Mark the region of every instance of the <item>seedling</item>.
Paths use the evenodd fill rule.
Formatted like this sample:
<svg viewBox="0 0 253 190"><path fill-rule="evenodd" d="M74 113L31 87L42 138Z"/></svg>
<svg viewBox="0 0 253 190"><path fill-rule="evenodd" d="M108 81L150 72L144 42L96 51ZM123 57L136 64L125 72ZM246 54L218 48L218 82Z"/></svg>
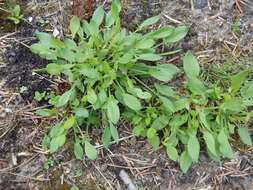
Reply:
<svg viewBox="0 0 253 190"><path fill-rule="evenodd" d="M8 16L8 19L14 22L16 25L20 23L20 22L23 18L23 15L21 13L21 9L20 5L15 5L14 8L10 9L10 16Z"/></svg>

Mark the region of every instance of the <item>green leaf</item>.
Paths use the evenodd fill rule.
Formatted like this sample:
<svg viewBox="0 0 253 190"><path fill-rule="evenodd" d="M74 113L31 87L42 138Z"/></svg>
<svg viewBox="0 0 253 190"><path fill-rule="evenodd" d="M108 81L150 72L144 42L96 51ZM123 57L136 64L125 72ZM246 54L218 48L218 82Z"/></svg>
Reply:
<svg viewBox="0 0 253 190"><path fill-rule="evenodd" d="M180 156L179 162L181 170L184 172L182 173L186 173L190 167L192 163L192 161L187 151L184 151Z"/></svg>
<svg viewBox="0 0 253 190"><path fill-rule="evenodd" d="M188 114L178 114L174 116L173 117L169 123L170 126L176 129L177 128L181 126L187 122L188 120Z"/></svg>
<svg viewBox="0 0 253 190"><path fill-rule="evenodd" d="M138 28L138 30L141 30L148 26L152 25L156 23L160 20L160 16L158 15L156 16L154 16L145 20Z"/></svg>
<svg viewBox="0 0 253 190"><path fill-rule="evenodd" d="M139 136L140 136L144 131L145 130L143 126L135 126L133 129L133 134L138 137Z"/></svg>
<svg viewBox="0 0 253 190"><path fill-rule="evenodd" d="M155 43L155 41L151 39L143 39L139 41L138 41L135 46L137 49L148 49L152 47L153 47L153 46Z"/></svg>
<svg viewBox="0 0 253 190"><path fill-rule="evenodd" d="M114 124L115 124L119 121L120 115L120 113L119 108L117 104L117 100L116 100L111 96L110 96L107 102L106 108L107 112L108 119Z"/></svg>
<svg viewBox="0 0 253 190"><path fill-rule="evenodd" d="M75 110L75 115L78 117L83 118L87 118L89 115L89 113L87 109L85 108L77 108L76 112Z"/></svg>
<svg viewBox="0 0 253 190"><path fill-rule="evenodd" d="M97 158L97 151L94 146L89 143L91 142L85 141L85 153L89 159L94 160Z"/></svg>
<svg viewBox="0 0 253 190"><path fill-rule="evenodd" d="M64 129L61 124L62 123L59 123L57 124L51 129L49 134L51 138L54 138L64 133Z"/></svg>
<svg viewBox="0 0 253 190"><path fill-rule="evenodd" d="M212 134L206 131L205 133L204 131L204 138L206 145L208 149L213 155L217 157L216 145L215 144L215 139Z"/></svg>
<svg viewBox="0 0 253 190"><path fill-rule="evenodd" d="M231 78L231 82L232 92L234 93L238 91L241 87L243 83L249 74L249 72L250 71L247 70L243 71L237 74L232 76Z"/></svg>
<svg viewBox="0 0 253 190"><path fill-rule="evenodd" d="M70 190L78 190L80 189L76 186L72 186Z"/></svg>
<svg viewBox="0 0 253 190"><path fill-rule="evenodd" d="M197 162L199 158L200 146L198 139L197 140L196 136L192 135L191 134L187 144L187 150L190 157L193 162Z"/></svg>
<svg viewBox="0 0 253 190"><path fill-rule="evenodd" d="M217 139L220 145L219 149L222 154L226 157L232 159L233 157L233 151L229 143L228 138L224 131L224 129L221 129L220 133L218 135Z"/></svg>
<svg viewBox="0 0 253 190"><path fill-rule="evenodd" d="M126 105L131 109L136 110L134 111L139 111L142 107L140 102L136 97L126 93L123 93L122 95L125 106Z"/></svg>
<svg viewBox="0 0 253 190"><path fill-rule="evenodd" d="M223 102L220 106L221 109L225 112L229 111L238 113L238 112L242 111L245 107L245 106L242 99L237 98L233 98L228 100L227 99L224 103Z"/></svg>
<svg viewBox="0 0 253 190"><path fill-rule="evenodd" d="M110 141L111 141L111 132L109 127L106 127L103 132L102 139L103 145L106 146L104 147L108 149Z"/></svg>
<svg viewBox="0 0 253 190"><path fill-rule="evenodd" d="M60 75L62 70L61 65L53 63L52 64L48 64L46 67L46 71L51 75Z"/></svg>
<svg viewBox="0 0 253 190"><path fill-rule="evenodd" d="M247 129L248 128L242 127L238 127L238 133L242 142L245 144L249 146L252 146L252 142L251 137Z"/></svg>
<svg viewBox="0 0 253 190"><path fill-rule="evenodd" d="M59 148L60 147L64 145L66 141L66 136L67 135L64 134L60 135L52 139L50 143L50 153L56 152Z"/></svg>
<svg viewBox="0 0 253 190"><path fill-rule="evenodd" d="M76 157L76 158L82 160L83 158L84 151L83 150L82 146L79 144L81 143L75 142L74 147L74 153Z"/></svg>
<svg viewBox="0 0 253 190"><path fill-rule="evenodd" d="M48 60L57 60L57 56L55 52L56 51L54 51L50 49L46 46L40 43L37 43L32 45L31 44L30 49L33 53L38 54L43 58L47 59Z"/></svg>
<svg viewBox="0 0 253 190"><path fill-rule="evenodd" d="M206 91L206 88L204 84L198 79L194 77L193 77L189 78L189 79L187 83L187 87L193 94L200 95L204 95Z"/></svg>
<svg viewBox="0 0 253 190"><path fill-rule="evenodd" d="M40 93L41 92L37 91L35 93L34 99L39 102L42 100L43 100L44 97L45 99L46 93L45 91L44 91Z"/></svg>
<svg viewBox="0 0 253 190"><path fill-rule="evenodd" d="M169 118L167 116L163 115L160 116L154 120L154 121L151 126L151 128L152 128L158 131L164 128L168 125L169 121Z"/></svg>
<svg viewBox="0 0 253 190"><path fill-rule="evenodd" d="M176 161L178 160L178 153L176 148L169 144L167 144L166 147L166 152L168 156L171 160Z"/></svg>
<svg viewBox="0 0 253 190"><path fill-rule="evenodd" d="M185 55L183 59L183 67L185 72L188 77L195 77L197 78L199 76L200 70L199 64L197 59L189 50Z"/></svg>
<svg viewBox="0 0 253 190"><path fill-rule="evenodd" d="M189 28L186 26L180 26L176 28L175 28L174 32L166 38L165 38L164 42L165 40L165 43L174 43L182 39L187 35Z"/></svg>
<svg viewBox="0 0 253 190"><path fill-rule="evenodd" d="M116 142L119 140L119 136L118 132L116 128L113 124L110 124L110 129L111 135Z"/></svg>
<svg viewBox="0 0 253 190"><path fill-rule="evenodd" d="M94 90L90 88L89 88L87 92L87 101L92 104L95 104L97 100L97 96Z"/></svg>
<svg viewBox="0 0 253 190"><path fill-rule="evenodd" d="M146 35L149 36L150 36L155 39L160 39L165 38L169 36L174 32L175 28L172 26L165 26L161 28L160 28L157 30Z"/></svg>
<svg viewBox="0 0 253 190"><path fill-rule="evenodd" d="M61 95L57 102L56 107L62 107L66 105L70 99L70 98L72 94L72 89L71 89L67 91L62 95Z"/></svg>
<svg viewBox="0 0 253 190"><path fill-rule="evenodd" d="M157 130L151 127L147 130L147 137L148 139L152 139L156 137L157 136L156 131Z"/></svg>
<svg viewBox="0 0 253 190"><path fill-rule="evenodd" d="M80 21L78 17L77 16L73 16L70 21L70 29L72 34L72 38L75 38L75 36L78 31L80 27Z"/></svg>
<svg viewBox="0 0 253 190"><path fill-rule="evenodd" d="M94 20L96 22L97 26L101 26L100 25L103 21L105 12L104 11L103 6L99 6L94 12L93 17L92 15L92 20Z"/></svg>
<svg viewBox="0 0 253 190"><path fill-rule="evenodd" d="M113 0L111 7L111 11L112 17L116 20L120 19L119 18L119 14L121 10L121 8L120 1L118 0Z"/></svg>
<svg viewBox="0 0 253 190"><path fill-rule="evenodd" d="M112 15L112 11L109 11L106 15L106 27L108 27L112 26L115 22L115 20L113 16Z"/></svg>
<svg viewBox="0 0 253 190"><path fill-rule="evenodd" d="M177 93L169 86L165 85L161 85L155 84L155 87L158 92L162 95L169 97L175 97L173 98L177 97Z"/></svg>
<svg viewBox="0 0 253 190"><path fill-rule="evenodd" d="M154 136L153 138L149 138L147 139L148 141L152 146L154 150L157 150L158 149L160 144L160 140L158 136L159 135Z"/></svg>
<svg viewBox="0 0 253 190"><path fill-rule="evenodd" d="M70 116L65 122L63 126L64 129L69 129L73 127L75 125L76 121L75 117L74 116Z"/></svg>
<svg viewBox="0 0 253 190"><path fill-rule="evenodd" d="M245 98L252 98L253 96L253 81L252 81L248 83L243 87L242 92L242 96Z"/></svg>
<svg viewBox="0 0 253 190"><path fill-rule="evenodd" d="M150 75L157 79L161 81L167 82L171 80L175 74L176 74L180 71L179 70L175 65L169 64L163 64L159 65L155 66L157 67L152 67L149 71Z"/></svg>
<svg viewBox="0 0 253 190"><path fill-rule="evenodd" d="M152 61L157 61L163 58L161 57L163 56L161 56L157 54L150 53L146 53L144 54L140 54L138 58L139 60Z"/></svg>
<svg viewBox="0 0 253 190"><path fill-rule="evenodd" d="M44 117L50 117L56 115L56 111L52 109L47 109L46 108L42 109L36 110L36 114Z"/></svg>
<svg viewBox="0 0 253 190"><path fill-rule="evenodd" d="M160 96L159 99L162 101L163 105L168 112L174 113L176 110L175 111L175 106L173 102L169 99L165 97Z"/></svg>

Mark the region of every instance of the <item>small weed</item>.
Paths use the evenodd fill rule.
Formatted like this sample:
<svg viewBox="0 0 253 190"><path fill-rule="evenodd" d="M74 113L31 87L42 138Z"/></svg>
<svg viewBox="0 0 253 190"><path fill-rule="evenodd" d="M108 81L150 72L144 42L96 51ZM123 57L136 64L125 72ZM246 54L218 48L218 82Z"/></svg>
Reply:
<svg viewBox="0 0 253 190"><path fill-rule="evenodd" d="M23 15L21 13L21 9L20 5L15 5L14 7L9 10L10 14L10 16L8 16L8 19L12 21L16 24L19 24L22 19L23 19Z"/></svg>
<svg viewBox="0 0 253 190"><path fill-rule="evenodd" d="M41 92L37 91L35 93L34 99L39 102L43 100L46 96L46 92L45 91L40 93Z"/></svg>
<svg viewBox="0 0 253 190"><path fill-rule="evenodd" d="M73 17L70 22L71 38L67 38L62 41L46 33L36 32L39 42L31 46L31 51L51 61L45 69L50 75L63 77L68 80L69 86L64 93L52 96L49 101L53 108L38 110L37 114L44 116L58 116L62 119L52 127L49 133L43 140L43 147L48 148L50 153L54 153L65 144L68 135L73 141L74 153L77 159L82 159L84 154L91 160L97 159L97 152L91 141L89 134L91 128L98 126L103 129L102 142L107 149L112 139L117 142L119 138L117 124L121 118L127 120L134 126L133 133L137 136L144 136L156 151L162 144L166 149L168 156L171 160L178 161L183 172L187 171L192 163L198 162L200 150L200 142L205 142L206 151L212 159L218 160L222 157L233 158L233 151L230 144L233 135L238 134L241 140L247 145L251 146L252 142L249 134L245 126L253 114L246 109L253 104L253 82L248 80L249 70L243 71L229 77L231 87L225 88L218 85L208 85L203 82L200 77L201 70L197 59L191 52L187 52L183 59L183 68L186 80L183 85L184 93L178 91L168 84L175 75L181 72L174 64L161 64L161 60L166 56L179 51L157 53L156 49L161 45L169 45L182 39L187 34L188 28L184 26L177 27L165 26L151 32L143 32L149 26L158 22L161 16L154 16L144 21L134 33L121 28L119 14L121 9L120 2L116 0L112 2L110 11L106 14L102 6L96 9L90 22L80 21L77 17ZM151 85L145 84L145 79L152 78L156 81Z"/></svg>
<svg viewBox="0 0 253 190"><path fill-rule="evenodd" d="M50 158L46 160L43 164L43 168L46 170L47 170L51 167L53 166L54 162L52 158Z"/></svg>

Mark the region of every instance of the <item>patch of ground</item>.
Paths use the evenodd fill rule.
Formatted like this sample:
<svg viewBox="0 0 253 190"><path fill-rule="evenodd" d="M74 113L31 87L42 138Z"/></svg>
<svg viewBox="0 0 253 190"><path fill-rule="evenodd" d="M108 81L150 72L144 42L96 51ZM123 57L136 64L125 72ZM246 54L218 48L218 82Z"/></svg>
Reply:
<svg viewBox="0 0 253 190"><path fill-rule="evenodd" d="M33 34L35 29L58 32L60 37L67 33L68 19L72 13L72 5L77 9L77 5L64 0L54 1L41 1L31 2L27 5L32 12L27 11L25 19L29 21L29 17L32 17L32 22L25 22L11 33L3 32L0 36L1 55L0 74L1 83L0 87L0 189L15 189L68 190L73 184L84 190L130 189L122 179L120 173L125 172L138 189L156 190L161 189L190 190L194 189L251 190L253 186L253 148L237 150L233 160L220 163L212 161L202 152L199 163L194 165L187 174L183 174L176 163L169 161L163 149L154 152L144 139L137 139L131 135L131 127L123 123L120 127L121 140L119 144L112 145L109 150L104 149L99 145L100 141L96 137L103 132L95 128L92 133L99 150L99 159L91 161L85 158L81 161L74 159L73 154L68 148L72 144L68 143L58 154L50 156L41 147L41 141L47 129L45 128L54 122L35 116L36 105L32 100L36 90L47 90L52 83L47 80L48 76L32 75L32 70L43 67L48 63L30 52L27 47L35 40ZM233 1L221 0L193 0L191 4L186 0L150 0L146 1L140 0L123 0L123 24L131 28L146 18L161 12L163 16L161 24L183 25L187 23L190 27L190 31L187 37L180 43L173 46L180 47L185 51L190 49L196 53L204 67L212 64L223 65L230 57L234 64L245 63L245 67L252 59L253 41L252 10L246 0L243 1L241 14ZM168 57L168 61L172 59L180 63L180 56ZM20 89L23 85L29 89L20 95ZM81 5L80 10L75 10L81 14L86 8ZM244 63L244 57L248 57Z"/></svg>

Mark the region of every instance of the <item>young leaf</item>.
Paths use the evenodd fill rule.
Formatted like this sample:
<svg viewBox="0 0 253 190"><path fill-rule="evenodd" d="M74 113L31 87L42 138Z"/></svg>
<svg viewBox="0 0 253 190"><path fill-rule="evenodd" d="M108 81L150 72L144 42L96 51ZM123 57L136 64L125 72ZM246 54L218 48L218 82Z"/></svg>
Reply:
<svg viewBox="0 0 253 190"><path fill-rule="evenodd" d="M226 157L231 159L232 157L233 159L233 151L229 143L228 138L224 131L224 129L222 129L218 135L217 139L220 145L219 149L222 154Z"/></svg>
<svg viewBox="0 0 253 190"><path fill-rule="evenodd" d="M176 74L180 71L179 70L175 65L169 64L164 64L160 65L155 66L157 67L152 67L149 71L150 75L157 79L161 81L167 82L171 80L175 74Z"/></svg>
<svg viewBox="0 0 253 190"><path fill-rule="evenodd" d="M237 74L232 76L231 78L231 82L232 92L234 93L238 91L241 87L243 83L249 74L249 72L250 71L247 70L243 71Z"/></svg>
<svg viewBox="0 0 253 190"><path fill-rule="evenodd" d="M77 16L73 16L70 21L70 29L72 34L72 38L75 38L75 36L78 31L80 27L80 21L78 17Z"/></svg>
<svg viewBox="0 0 253 190"><path fill-rule="evenodd" d="M46 67L46 71L51 75L60 75L61 71L62 70L60 65L58 64L51 63L53 64L48 64Z"/></svg>
<svg viewBox="0 0 253 190"><path fill-rule="evenodd" d="M75 111L75 115L78 117L83 118L87 118L89 115L89 113L87 109L85 108L79 107L81 108L79 108Z"/></svg>
<svg viewBox="0 0 253 190"><path fill-rule="evenodd" d="M175 28L174 32L166 38L165 38L164 42L167 43L173 43L178 41L184 38L188 32L189 28L186 26L180 26L176 28Z"/></svg>
<svg viewBox="0 0 253 190"><path fill-rule="evenodd" d="M253 81L252 81L248 83L247 83L242 90L242 96L245 98L252 98L253 96Z"/></svg>
<svg viewBox="0 0 253 190"><path fill-rule="evenodd" d="M58 136L53 138L50 143L50 153L52 153L56 152L59 148L60 147L64 145L66 140L66 135L64 134L62 134Z"/></svg>
<svg viewBox="0 0 253 190"><path fill-rule="evenodd" d="M75 142L74 147L74 153L76 157L76 158L82 160L83 158L83 154L84 154L82 146L79 144L81 143Z"/></svg>
<svg viewBox="0 0 253 190"><path fill-rule="evenodd" d="M200 145L198 139L197 140L196 136L192 135L191 134L187 144L187 151L190 157L193 162L197 162L199 157L200 147Z"/></svg>
<svg viewBox="0 0 253 190"><path fill-rule="evenodd" d="M220 105L220 108L225 112L229 111L238 113L239 112L243 110L245 106L242 99L237 98L233 98L231 99L226 101Z"/></svg>
<svg viewBox="0 0 253 190"><path fill-rule="evenodd" d="M89 143L91 142L85 141L85 153L89 159L94 160L97 158L97 151L94 146Z"/></svg>
<svg viewBox="0 0 253 190"><path fill-rule="evenodd" d="M168 156L171 160L176 161L178 160L178 153L176 148L169 144L167 144L166 147L166 152Z"/></svg>
<svg viewBox="0 0 253 190"><path fill-rule="evenodd" d="M198 79L194 77L193 77L189 78L189 79L187 83L187 87L193 94L200 95L204 95L206 90L206 88L204 84Z"/></svg>
<svg viewBox="0 0 253 190"><path fill-rule="evenodd" d="M103 132L102 139L103 145L104 145L106 149L107 147L108 149L109 145L111 138L111 132L109 127L106 127Z"/></svg>
<svg viewBox="0 0 253 190"><path fill-rule="evenodd" d="M112 96L108 99L106 107L108 119L114 124L115 124L119 121L120 115L120 113L119 108L117 104L117 100L115 100Z"/></svg>
<svg viewBox="0 0 253 190"><path fill-rule="evenodd" d="M210 152L215 156L217 156L217 153L215 144L215 140L212 134L206 131L205 133L204 131L204 139L207 147Z"/></svg>
<svg viewBox="0 0 253 190"><path fill-rule="evenodd" d="M173 102L169 99L165 97L161 96L159 98L163 104L163 105L168 112L174 113L175 111L175 106Z"/></svg>
<svg viewBox="0 0 253 190"><path fill-rule="evenodd" d="M183 67L185 72L188 77L195 77L197 78L199 76L200 70L199 64L197 59L189 50L185 55L183 59Z"/></svg>
<svg viewBox="0 0 253 190"><path fill-rule="evenodd" d="M182 173L186 173L190 167L192 163L192 161L187 151L184 151L180 156L179 162L181 170L184 172Z"/></svg>
<svg viewBox="0 0 253 190"><path fill-rule="evenodd" d="M57 102L56 107L62 107L66 105L70 99L70 98L72 94L72 89L71 89L67 91L62 95L61 95Z"/></svg>
<svg viewBox="0 0 253 190"><path fill-rule="evenodd" d="M158 15L156 16L154 16L145 20L138 28L138 30L141 30L148 26L152 25L156 23L160 20L160 16Z"/></svg>
<svg viewBox="0 0 253 190"><path fill-rule="evenodd" d="M152 146L154 150L157 150L158 149L160 144L160 140L158 136L159 135L154 136L153 138L149 138L147 139L148 141Z"/></svg>
<svg viewBox="0 0 253 190"><path fill-rule="evenodd" d="M97 26L101 26L100 25L103 21L105 12L104 11L103 6L99 6L94 12L93 17L92 15L92 20L94 20L96 22Z"/></svg>
<svg viewBox="0 0 253 190"><path fill-rule="evenodd" d="M147 137L148 139L152 139L155 138L156 134L157 136L156 131L155 129L151 127L151 129L150 127L147 131Z"/></svg>
<svg viewBox="0 0 253 190"><path fill-rule="evenodd" d="M168 117L164 115L162 115L160 116L154 120L154 121L151 126L151 128L152 128L158 131L164 128L168 125L169 121Z"/></svg>
<svg viewBox="0 0 253 190"><path fill-rule="evenodd" d="M165 26L153 32L147 34L147 36L150 36L155 39L161 39L165 38L169 36L174 32L175 28L172 26Z"/></svg>
<svg viewBox="0 0 253 190"><path fill-rule="evenodd" d="M140 54L138 58L139 60L152 61L157 61L163 58L161 57L163 56L161 56L157 54L150 53L146 53L144 54Z"/></svg>
<svg viewBox="0 0 253 190"><path fill-rule="evenodd" d="M136 97L126 93L124 93L123 95L122 93L123 100L125 105L126 105L130 108L136 111L139 111L142 107L140 102Z"/></svg>
<svg viewBox="0 0 253 190"><path fill-rule="evenodd" d="M118 131L117 131L116 127L112 124L110 124L110 131L113 138L116 142L118 141L119 137Z"/></svg>
<svg viewBox="0 0 253 190"><path fill-rule="evenodd" d="M70 116L65 122L63 126L64 129L69 129L75 125L76 121L74 116Z"/></svg>
<svg viewBox="0 0 253 190"><path fill-rule="evenodd" d="M175 97L173 98L177 97L177 95L175 91L169 86L165 85L161 85L155 84L155 87L158 92L162 95L169 97Z"/></svg>
<svg viewBox="0 0 253 190"><path fill-rule="evenodd" d="M46 108L42 109L36 110L36 114L44 117L48 117L56 115L56 111L51 109L47 109Z"/></svg>
<svg viewBox="0 0 253 190"><path fill-rule="evenodd" d="M95 104L97 100L97 96L94 90L90 88L89 88L87 92L87 101L92 104Z"/></svg>
<svg viewBox="0 0 253 190"><path fill-rule="evenodd" d="M238 127L238 133L242 142L247 145L250 146L252 146L252 141L249 133L247 129L248 128L242 127Z"/></svg>
<svg viewBox="0 0 253 190"><path fill-rule="evenodd" d="M140 41L136 43L135 47L138 49L147 49L153 47L153 46L155 43L155 41L151 39L142 39L144 40L140 40Z"/></svg>

